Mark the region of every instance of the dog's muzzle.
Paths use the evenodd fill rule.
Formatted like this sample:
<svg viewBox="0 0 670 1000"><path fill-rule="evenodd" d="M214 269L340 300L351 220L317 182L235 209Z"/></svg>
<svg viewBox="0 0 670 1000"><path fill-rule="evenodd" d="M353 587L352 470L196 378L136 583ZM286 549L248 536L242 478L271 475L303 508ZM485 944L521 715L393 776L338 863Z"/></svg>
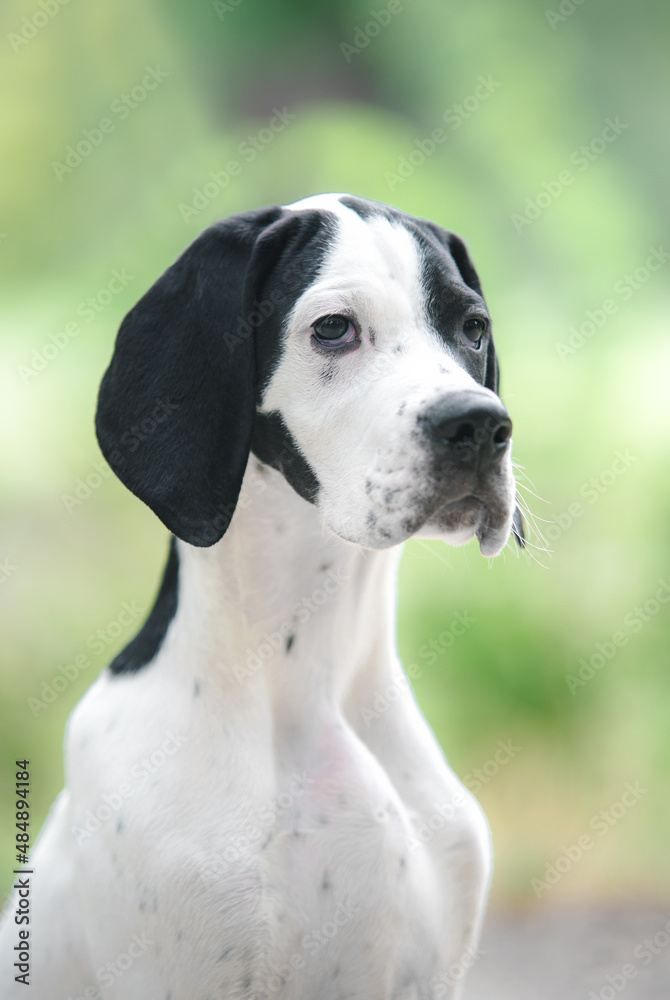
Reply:
<svg viewBox="0 0 670 1000"><path fill-rule="evenodd" d="M511 445L512 421L499 398L483 390L458 390L436 401L420 415L419 422L425 446L430 456L431 502L434 507L427 521L441 529L450 533L471 530L478 538L482 555L497 555L506 542L511 526L514 507L514 483L508 459Z"/></svg>

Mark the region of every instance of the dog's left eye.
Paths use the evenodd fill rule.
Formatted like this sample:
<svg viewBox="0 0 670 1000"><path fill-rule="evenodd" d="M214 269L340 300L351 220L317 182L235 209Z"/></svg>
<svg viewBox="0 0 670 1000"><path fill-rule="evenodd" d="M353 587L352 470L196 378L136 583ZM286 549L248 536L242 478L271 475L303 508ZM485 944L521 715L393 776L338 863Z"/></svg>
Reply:
<svg viewBox="0 0 670 1000"><path fill-rule="evenodd" d="M357 339L356 329L348 318L341 315L333 314L321 318L314 323L312 328L316 339L319 344L331 348L352 342Z"/></svg>
<svg viewBox="0 0 670 1000"><path fill-rule="evenodd" d="M468 346L477 349L481 346L481 341L488 328L488 321L482 317L471 317L464 322L463 327L463 335Z"/></svg>

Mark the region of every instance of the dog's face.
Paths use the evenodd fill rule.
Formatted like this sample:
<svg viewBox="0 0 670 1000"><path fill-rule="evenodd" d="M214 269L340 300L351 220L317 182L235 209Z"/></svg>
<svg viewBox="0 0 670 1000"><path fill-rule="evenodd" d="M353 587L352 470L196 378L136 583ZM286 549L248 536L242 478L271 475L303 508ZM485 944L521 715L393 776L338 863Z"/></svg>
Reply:
<svg viewBox="0 0 670 1000"><path fill-rule="evenodd" d="M302 496L316 504L326 527L347 540L372 548L385 548L420 533L460 544L476 535L485 556L500 552L513 526L515 487L511 464L511 421L497 394L497 365L488 313L475 270L462 240L434 225L378 204L344 196L329 195L229 219L205 232L129 314L121 328L114 357L101 387L97 424L101 448L118 475L180 537L194 544L211 544L223 535L232 514L249 452L280 470ZM138 456L123 444L130 428L161 402L170 406L170 416L147 438Z"/></svg>

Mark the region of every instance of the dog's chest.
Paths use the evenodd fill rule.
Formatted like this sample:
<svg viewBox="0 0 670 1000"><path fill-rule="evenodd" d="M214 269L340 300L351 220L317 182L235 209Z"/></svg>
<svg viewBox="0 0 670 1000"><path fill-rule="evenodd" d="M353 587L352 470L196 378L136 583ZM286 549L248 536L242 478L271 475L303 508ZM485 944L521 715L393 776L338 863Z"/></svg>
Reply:
<svg viewBox="0 0 670 1000"><path fill-rule="evenodd" d="M428 854L419 845L412 819L382 765L344 724L329 722L319 728L319 741L282 777L277 795L258 805L251 820L233 838L223 837L213 860L221 875L217 891L212 884L212 920L221 902L248 894L247 916L255 927L250 935L263 942L260 979L253 979L260 995L337 997L351 993L362 996L385 980L396 995L411 997L410 983L427 982L435 969L444 934L440 902L442 889ZM242 922L220 926L225 945L240 949L246 936ZM409 993L398 989L405 979Z"/></svg>
<svg viewBox="0 0 670 1000"><path fill-rule="evenodd" d="M151 779L133 799L133 812L123 810L124 833L118 836L111 823L104 829L118 858L108 879L118 907L127 910L129 924L139 916L150 940L172 943L155 956L157 978L172 988L189 985L191 1000L221 995L292 998L345 996L410 998L422 996L437 967L444 944L443 884L431 854L417 841L414 820L382 764L341 720L330 718L313 729L313 736L293 742L290 761L252 760L247 747L237 769L204 763L193 735ZM257 777L270 772L277 767L271 795ZM96 875L102 873L96 840L92 839ZM133 857L123 857L124 843L132 846Z"/></svg>

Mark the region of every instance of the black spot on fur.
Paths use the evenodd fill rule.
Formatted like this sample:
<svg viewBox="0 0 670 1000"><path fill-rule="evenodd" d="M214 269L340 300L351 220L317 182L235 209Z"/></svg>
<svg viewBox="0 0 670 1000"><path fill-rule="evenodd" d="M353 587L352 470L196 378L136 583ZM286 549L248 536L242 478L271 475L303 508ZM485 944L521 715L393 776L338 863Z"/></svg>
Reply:
<svg viewBox="0 0 670 1000"><path fill-rule="evenodd" d="M286 652L289 653L293 645L295 638L295 633L290 633L286 639Z"/></svg>

